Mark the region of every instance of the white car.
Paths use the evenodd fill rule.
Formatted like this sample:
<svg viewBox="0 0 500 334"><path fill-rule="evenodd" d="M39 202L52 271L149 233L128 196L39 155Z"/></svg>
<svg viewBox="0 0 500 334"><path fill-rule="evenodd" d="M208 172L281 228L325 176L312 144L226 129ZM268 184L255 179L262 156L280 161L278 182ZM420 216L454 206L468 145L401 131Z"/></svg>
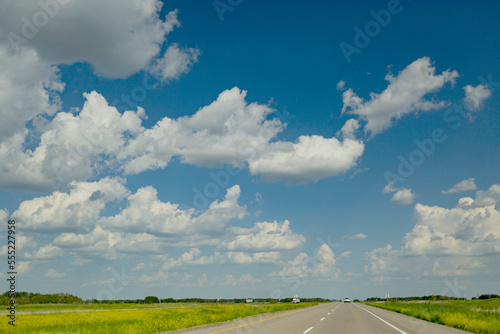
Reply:
<svg viewBox="0 0 500 334"><path fill-rule="evenodd" d="M350 299L349 298L345 298L344 301L344 303L350 303Z"/></svg>

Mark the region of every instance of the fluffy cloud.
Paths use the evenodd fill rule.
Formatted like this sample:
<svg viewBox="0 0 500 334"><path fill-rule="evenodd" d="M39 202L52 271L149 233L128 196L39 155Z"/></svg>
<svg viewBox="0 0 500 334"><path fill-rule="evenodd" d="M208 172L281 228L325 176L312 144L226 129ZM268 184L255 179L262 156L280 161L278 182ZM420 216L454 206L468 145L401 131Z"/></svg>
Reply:
<svg viewBox="0 0 500 334"><path fill-rule="evenodd" d="M200 256L201 252L198 248L192 248L192 249L182 254L176 258L168 258L162 262L161 270L171 270L175 268L191 266L204 265L218 264L218 265L230 263L237 264L275 263L277 263L281 253L276 251L270 252L257 252L253 253L243 252L227 252L224 254L216 251L213 255L208 256L204 255Z"/></svg>
<svg viewBox="0 0 500 334"><path fill-rule="evenodd" d="M19 207L12 215L14 219L23 223L23 229L26 231L57 231L80 230L87 231L95 224L106 204L115 201L121 201L129 192L124 185L124 181L121 179L104 178L97 182L72 182L69 186L70 188L69 193L65 193L57 191L50 195L36 198L22 202Z"/></svg>
<svg viewBox="0 0 500 334"><path fill-rule="evenodd" d="M369 261L369 265L365 265L365 271L374 274L378 275L384 272L389 271L399 271L398 267L393 266L393 261L397 254L396 250L393 250L391 245L387 245L384 247L375 249L365 254Z"/></svg>
<svg viewBox="0 0 500 334"><path fill-rule="evenodd" d="M401 205L408 205L413 203L416 196L412 191L411 189L407 188L394 188L393 185L393 181L385 186L382 192L385 194L391 192L392 192L396 193L392 196L391 201L397 203Z"/></svg>
<svg viewBox="0 0 500 334"><path fill-rule="evenodd" d="M399 190L392 196L391 201L402 205L408 205L413 203L416 196L409 188L404 188Z"/></svg>
<svg viewBox="0 0 500 334"><path fill-rule="evenodd" d="M91 232L85 234L63 233L56 237L52 243L63 249L71 249L71 253L77 256L75 266L88 264L89 258L102 258L112 260L119 258L125 254L159 254L165 250L166 246L163 240L153 235L146 233L123 233L106 230L97 225Z"/></svg>
<svg viewBox="0 0 500 334"><path fill-rule="evenodd" d="M351 256L352 252L353 251L345 251L341 253L340 258L347 258Z"/></svg>
<svg viewBox="0 0 500 334"><path fill-rule="evenodd" d="M444 194L457 193L474 190L478 189L474 181L476 179L474 178L470 178L462 181L454 185L451 189L442 191L440 192Z"/></svg>
<svg viewBox="0 0 500 334"><path fill-rule="evenodd" d="M354 119L350 119L346 121L346 122L339 132L338 131L337 136L344 138L353 139L355 138L355 135L361 126L361 125L358 120Z"/></svg>
<svg viewBox="0 0 500 334"><path fill-rule="evenodd" d="M285 180L287 184L294 185L318 180L327 177L342 174L355 166L358 159L363 153L364 149L364 145L362 142L348 138L341 141L335 138L326 138L319 136L300 136L297 143L283 142L278 142L270 144L263 154L257 158L249 161L249 168L251 173L255 175L260 173L262 180L269 182L275 182Z"/></svg>
<svg viewBox="0 0 500 334"><path fill-rule="evenodd" d="M22 231L17 231L16 236L16 250L18 251L23 250L27 248L35 248L39 245L38 244L32 236L25 236ZM0 255L7 255L8 248L8 244L4 244L0 249ZM6 220L2 220L3 224L1 224L0 225L1 226L5 225L5 230L7 230L7 215L5 219ZM0 212L0 218L2 217L1 214L1 209Z"/></svg>
<svg viewBox="0 0 500 334"><path fill-rule="evenodd" d="M50 190L74 180L86 180L95 174L109 169L118 170L122 169L125 174L134 174L167 166L173 156L180 156L181 161L199 166L214 166L229 163L236 165L241 164L261 151L275 135L285 128L278 119L265 120L273 110L264 105L246 103L244 99L247 93L235 88L222 93L214 103L201 109L191 117L182 117L176 120L165 117L152 128L147 130L142 127L142 120L145 116L144 110L128 111L121 114L99 94L95 92L84 95L87 100L79 114L60 113L51 121L46 123L38 145L34 150L26 149L28 132L18 133L7 141L0 143L0 187L34 190Z"/></svg>
<svg viewBox="0 0 500 334"><path fill-rule="evenodd" d="M48 269L45 275L45 277L52 278L62 278L66 276L66 273L59 273L54 269L50 268L52 269Z"/></svg>
<svg viewBox="0 0 500 334"><path fill-rule="evenodd" d="M58 247L51 244L45 246L43 246L35 252L33 253L25 253L25 258L30 259L42 260L59 258L63 256L63 252L61 248Z"/></svg>
<svg viewBox="0 0 500 334"><path fill-rule="evenodd" d="M78 1L52 2L53 6L42 6L43 2L7 0L2 2L0 13L0 36L10 33L11 41L14 33L38 53L42 59L51 64L72 64L76 62L86 62L92 65L98 74L114 78L124 78L148 66L152 58L158 54L167 34L180 24L177 18L177 11L172 11L163 20L158 16L163 2L156 0L123 0L118 7L115 3L92 0L82 2ZM37 17L44 15L44 11L50 14L46 23L38 28L32 23L37 23ZM71 21L71 29L66 28ZM29 30L30 23L33 29Z"/></svg>
<svg viewBox="0 0 500 334"><path fill-rule="evenodd" d="M112 78L124 78L141 70L149 70L165 79L175 79L188 71L200 52L194 48L181 49L175 44L169 46L162 58L158 57L165 38L179 23L176 10L172 11L162 20L159 15L163 2L156 0L123 0L118 8L114 3L92 0L84 2L74 1L51 1L7 0L0 3L0 71L0 96L1 112L0 138L7 141L0 143L0 155L4 165L0 169L3 174L12 174L12 178L0 176L0 183L15 188L17 184L23 183L21 174L28 179L20 186L32 190L47 190L48 184L52 185L52 166L47 166L53 157L59 157L61 152L68 152L64 141L52 147L46 142L40 146L37 153L23 148L34 143L24 143L29 132L25 128L26 122L31 122L29 137L37 134L39 126L48 121L43 116L53 116L61 107L60 94L64 88L59 76L58 65L87 62L93 66L97 74ZM76 173L67 180L83 180L83 175ZM88 176L88 171L82 171L80 167L78 171ZM100 154L92 151L86 155ZM72 29L66 29L69 21ZM20 165L20 170L16 171L14 167ZM64 138L74 145L70 138ZM51 140L48 135L43 140ZM62 158L68 158L66 154L62 154Z"/></svg>
<svg viewBox="0 0 500 334"><path fill-rule="evenodd" d="M421 110L430 110L444 107L446 103L426 99L425 96L430 93L435 92L442 88L446 82L454 83L459 74L455 71L451 71L447 70L438 75L429 58L423 57L415 61L409 65L396 76L389 73L385 78L389 83L388 87L380 94L374 93L370 93L370 100L366 101L356 95L352 89L349 89L343 93L343 108L342 113L354 114L359 116L361 120L366 121L365 132L369 133L373 136L382 132L391 126L394 121L407 114Z"/></svg>
<svg viewBox="0 0 500 334"><path fill-rule="evenodd" d="M344 80L340 80L337 84L336 86L337 90L341 91L344 90L345 84L346 84Z"/></svg>
<svg viewBox="0 0 500 334"><path fill-rule="evenodd" d="M305 241L305 237L292 232L289 221L287 220L281 223L276 222L270 223L266 222L256 223L254 228L250 229L238 228L233 228L232 231L236 236L233 240L224 243L224 247L229 250L252 251L260 251L287 250L294 249L302 245Z"/></svg>
<svg viewBox="0 0 500 334"><path fill-rule="evenodd" d="M196 213L194 209L180 210L177 204L165 203L158 200L156 190L152 187L144 187L128 197L128 206L115 215L108 217L98 217L105 202L106 190L102 189L101 202L99 206L91 207L92 203L87 203L88 196L79 196L78 192L65 195L66 200L61 201L66 205L58 210L45 212L37 209L37 213L45 218L36 221L51 222L50 228L66 231L75 229L74 221L82 221L75 227L86 227L86 231L93 225L93 230L87 233L62 233L54 239L53 244L61 249L72 249L72 253L84 260L90 256L115 259L121 255L129 253L148 253L159 254L172 247L188 247L219 244L223 235L226 234L226 224L233 219L242 219L246 214L246 207L239 206L237 202L240 194L240 189L237 185L229 188L223 201L214 200L204 212ZM82 197L78 205L88 206L89 213L78 219L70 216L60 215L58 211L70 207L77 208L72 202ZM172 262L171 266L186 262L188 254L197 255L193 253L188 253L177 262ZM81 182L80 187L84 188L89 185ZM42 225L41 230L49 227ZM81 211L75 208L76 213ZM43 205L43 201L38 205Z"/></svg>
<svg viewBox="0 0 500 334"><path fill-rule="evenodd" d="M173 235L177 236L185 234L201 234L209 232L214 233L221 233L226 223L234 219L240 219L247 215L246 206L241 206L237 203L241 192L239 185L236 185L228 189L223 201L216 200L209 205L208 209L196 216L194 209L184 210L180 210L177 204L164 203L157 199L157 191L152 186L140 188L136 193L129 196L128 198L129 206L114 216L102 220L103 226L119 231L142 232L166 236Z"/></svg>
<svg viewBox="0 0 500 334"><path fill-rule="evenodd" d="M296 278L304 278L310 275L311 271L311 267L316 264L315 260L310 258L307 254L302 252L298 254L295 258L287 262L280 271L269 274L270 277ZM311 262L310 266L306 265Z"/></svg>
<svg viewBox="0 0 500 334"><path fill-rule="evenodd" d="M0 44L0 104L2 107L0 110L0 116L2 120L0 124L0 139L4 140L11 137L17 132L23 131L25 124L39 114L48 115L52 115L60 109L60 100L58 94L63 91L64 85L60 80L57 68L46 64L42 61L34 50L24 47L14 50L5 45ZM1 15L9 15L7 10L0 10ZM0 151L5 150L3 142Z"/></svg>
<svg viewBox="0 0 500 334"><path fill-rule="evenodd" d="M256 103L248 104L245 100L246 92L235 87L220 94L215 102L197 111L194 115L172 119L165 117L148 130L141 125L146 112L142 109L120 113L99 94L95 92L84 95L87 100L78 114L60 112L50 122L45 119L38 146L33 149L27 149L28 131L16 134L6 141L0 143L0 187L48 191L64 185L74 180L85 181L96 174L108 171L121 171L126 175L166 167L174 156L178 156L181 162L204 167L211 167L229 164L241 168L248 164L251 174L260 175L264 181L274 182L283 180L289 184L298 184L344 173L354 166L364 150L364 144L350 137L358 126L356 121L348 121L349 129L345 128L343 141L319 136L301 136L296 143L279 141L271 142L285 127L278 118L266 119L274 111L270 107Z"/></svg>
<svg viewBox="0 0 500 334"><path fill-rule="evenodd" d="M220 254L217 253L213 256L209 257L203 256L204 257L195 258L201 253L198 248L194 248L189 251L185 253L183 253L180 257L176 259L172 258L168 259L163 265L161 269L164 270L168 270L173 268L182 266L187 265L203 265L212 264L218 259L220 260Z"/></svg>
<svg viewBox="0 0 500 334"><path fill-rule="evenodd" d="M323 244L317 252L316 257L319 261L319 262L312 275L314 276L327 277L331 276L333 267L336 263L335 256L333 252L327 244Z"/></svg>
<svg viewBox="0 0 500 334"><path fill-rule="evenodd" d="M251 274L249 273L236 278L232 275L225 275L224 279L219 282L219 285L226 286L236 286L240 287L244 286L245 287L250 285L254 285L261 282L261 279L256 278Z"/></svg>
<svg viewBox="0 0 500 334"><path fill-rule="evenodd" d="M20 261L17 265L17 272L18 274L22 274L30 272L32 268L31 266L31 262L29 261Z"/></svg>
<svg viewBox="0 0 500 334"><path fill-rule="evenodd" d="M284 126L279 119L275 118L271 120L266 119L273 111L270 107L256 103L248 104L245 100L247 92L236 87L221 93L213 103L198 110L194 115L182 117L174 120L166 117L159 121L156 126L145 131L129 143L119 157L124 160L124 171L128 174L135 174L147 170L166 166L174 155L180 156L182 162L205 167L212 167L229 163L236 165L243 163L266 147L271 139L279 133L284 130Z"/></svg>
<svg viewBox="0 0 500 334"><path fill-rule="evenodd" d="M384 248L375 249L367 254L370 264L366 267L368 272L375 274L381 274L387 271L396 271L402 268L411 272L416 271L429 275L436 274L452 273L456 275L474 274L478 268L485 267L496 260L500 254L500 224L500 212L497 207L500 202L500 185L496 184L486 191L478 191L475 199L467 197L461 198L455 208L449 209L436 206L415 205L415 215L416 223L411 232L407 233L402 242L401 249L394 249L389 245Z"/></svg>
<svg viewBox="0 0 500 334"><path fill-rule="evenodd" d="M33 150L25 149L28 132L18 133L8 140L0 143L0 154L2 167L0 171L0 186L8 188L35 190L50 190L74 180L84 181L96 173L116 166L114 157L126 143L126 137L136 135L143 130L141 123L145 113L141 108L137 112L129 111L121 114L113 107L109 107L107 101L98 93L83 94L87 99L80 113L76 115L69 113L58 113L52 121L46 124L38 146Z"/></svg>
<svg viewBox="0 0 500 334"><path fill-rule="evenodd" d="M26 226L28 231L39 232L63 232L56 236L51 243L42 246L37 250L25 254L31 261L53 259L69 254L74 257L73 266L87 265L97 258L115 260L130 254L152 254L157 257L170 249L187 247L192 248L176 258L169 257L160 259L163 270L189 265L236 263L240 264L261 263L276 263L279 259L282 251L294 249L306 242L304 236L295 233L291 230L289 221L270 223L266 222L256 223L253 228L241 228L231 227L227 224L233 220L242 218L247 215L246 207L238 204L241 190L238 185L229 188L223 200L214 200L205 210L198 212L193 209L181 210L177 204L161 202L158 198L156 189L152 187L144 187L126 197L128 205L116 214L108 217L102 217L103 211L107 203L123 198L130 193L124 186L121 180L107 179L96 182L85 182L73 183L68 193L55 192L54 194L23 202L13 215L20 221L31 220ZM208 257L200 254L199 246L215 247L214 253Z"/></svg>
<svg viewBox="0 0 500 334"><path fill-rule="evenodd" d="M198 49L190 48L184 50L179 48L178 44L171 44L168 48L162 58L155 60L151 67L150 71L154 74L161 78L162 81L167 81L175 79L179 79L180 75L189 72L193 64L197 62L200 52Z"/></svg>
<svg viewBox="0 0 500 334"><path fill-rule="evenodd" d="M500 185L498 184L493 184L489 189L484 191L482 190L477 192L476 195L476 199L472 202L472 206L476 207L496 205L497 207L500 202Z"/></svg>
<svg viewBox="0 0 500 334"><path fill-rule="evenodd" d="M484 102L487 98L491 97L491 91L486 85L479 84L478 86L474 87L470 85L465 86L464 88L466 95L465 102L469 110L478 111L482 107Z"/></svg>
<svg viewBox="0 0 500 334"><path fill-rule="evenodd" d="M293 259L285 263L283 267L280 271L273 272L267 276L272 277L280 277L284 280L291 279L306 279L310 277L320 277L332 280L338 279L341 271L335 267L336 260L334 254L327 244L322 244L314 257L311 257L305 253L300 253Z"/></svg>

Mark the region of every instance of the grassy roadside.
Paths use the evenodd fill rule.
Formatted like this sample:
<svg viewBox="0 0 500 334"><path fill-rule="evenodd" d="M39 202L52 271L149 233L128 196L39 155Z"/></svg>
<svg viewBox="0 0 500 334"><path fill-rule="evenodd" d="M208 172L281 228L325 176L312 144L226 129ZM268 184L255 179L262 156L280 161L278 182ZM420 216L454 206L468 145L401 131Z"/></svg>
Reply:
<svg viewBox="0 0 500 334"><path fill-rule="evenodd" d="M92 311L84 312L72 312L41 314L17 314L16 319L16 329L7 324L8 319L4 314L0 327L0 333L20 333L47 334L51 333L108 334L114 333L119 334L154 333L178 330L191 327L223 322L245 317L290 310L315 305L319 303L303 303L299 304L284 303L280 304L241 305L243 304L232 305L199 304L173 308L130 310L121 310L111 309L105 312Z"/></svg>
<svg viewBox="0 0 500 334"><path fill-rule="evenodd" d="M479 334L500 334L500 299L491 299L489 300L479 300L463 301L459 300L445 301L411 302L366 303L368 305L396 312L432 322Z"/></svg>

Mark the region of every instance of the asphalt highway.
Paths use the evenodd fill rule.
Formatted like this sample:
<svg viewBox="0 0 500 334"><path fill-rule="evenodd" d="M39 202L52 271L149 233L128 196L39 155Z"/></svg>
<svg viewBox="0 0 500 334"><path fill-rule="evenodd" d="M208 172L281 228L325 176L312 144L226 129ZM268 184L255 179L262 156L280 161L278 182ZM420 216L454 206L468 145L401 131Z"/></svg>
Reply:
<svg viewBox="0 0 500 334"><path fill-rule="evenodd" d="M214 334L218 333L227 334L314 334L321 333L376 334L447 334L469 333L463 331L428 322L392 312L357 303L326 303L312 307L247 318L226 323L177 332L184 334Z"/></svg>

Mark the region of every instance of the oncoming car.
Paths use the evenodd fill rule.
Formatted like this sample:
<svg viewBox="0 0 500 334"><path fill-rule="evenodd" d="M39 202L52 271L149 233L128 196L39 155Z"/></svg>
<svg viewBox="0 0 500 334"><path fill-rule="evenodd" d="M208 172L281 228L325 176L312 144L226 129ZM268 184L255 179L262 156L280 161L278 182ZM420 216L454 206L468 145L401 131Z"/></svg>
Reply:
<svg viewBox="0 0 500 334"><path fill-rule="evenodd" d="M344 303L350 303L350 299L348 298L344 298Z"/></svg>

